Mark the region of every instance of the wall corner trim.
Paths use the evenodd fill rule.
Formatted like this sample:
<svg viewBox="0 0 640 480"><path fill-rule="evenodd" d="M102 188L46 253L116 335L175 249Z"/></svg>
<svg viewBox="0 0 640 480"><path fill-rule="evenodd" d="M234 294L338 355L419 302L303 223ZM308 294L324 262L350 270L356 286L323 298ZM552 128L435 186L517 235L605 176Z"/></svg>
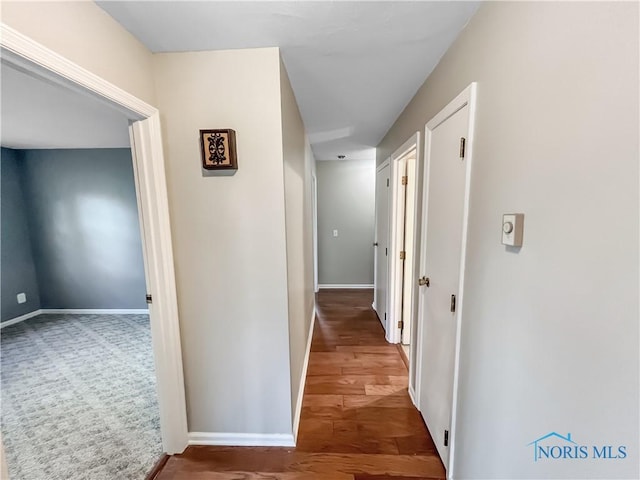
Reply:
<svg viewBox="0 0 640 480"><path fill-rule="evenodd" d="M320 284L318 289L373 289L375 285L371 284Z"/></svg>
<svg viewBox="0 0 640 480"><path fill-rule="evenodd" d="M284 434L239 433L198 432L189 432L188 437L189 445L229 446L270 446L291 447L295 446L294 436L292 433Z"/></svg>
<svg viewBox="0 0 640 480"><path fill-rule="evenodd" d="M314 303L309 329L306 350L305 357L301 374L301 377L296 406L293 424L293 428L294 444L297 443L297 439L303 401L307 375L308 365L316 316L316 307Z"/></svg>
<svg viewBox="0 0 640 480"><path fill-rule="evenodd" d="M0 329L8 326L13 325L34 317L39 315L43 313L43 309L38 309L23 315L10 319L0 323Z"/></svg>

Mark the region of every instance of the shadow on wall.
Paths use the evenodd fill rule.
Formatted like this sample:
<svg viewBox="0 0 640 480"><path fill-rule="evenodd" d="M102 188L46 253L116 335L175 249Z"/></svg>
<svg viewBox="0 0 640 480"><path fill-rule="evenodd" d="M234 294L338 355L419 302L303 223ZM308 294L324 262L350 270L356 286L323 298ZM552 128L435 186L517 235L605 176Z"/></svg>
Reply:
<svg viewBox="0 0 640 480"><path fill-rule="evenodd" d="M136 197L130 149L60 150L13 150L2 148L2 186L11 181L16 185L12 190L2 189L3 222L2 235L2 321L42 308L97 309L144 309L146 292ZM16 294L26 292L29 306L16 309ZM4 219L10 204L18 210ZM18 257L20 261L11 263L3 260Z"/></svg>

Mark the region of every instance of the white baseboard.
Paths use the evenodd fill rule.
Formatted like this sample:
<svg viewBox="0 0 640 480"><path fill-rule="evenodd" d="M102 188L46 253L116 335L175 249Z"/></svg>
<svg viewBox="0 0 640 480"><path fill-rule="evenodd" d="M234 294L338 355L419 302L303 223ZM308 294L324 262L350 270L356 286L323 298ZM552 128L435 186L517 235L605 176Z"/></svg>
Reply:
<svg viewBox="0 0 640 480"><path fill-rule="evenodd" d="M19 323L28 319L39 315L43 313L44 312L40 309L33 311L15 318L7 320L1 323L0 324L0 329L13 324Z"/></svg>
<svg viewBox="0 0 640 480"><path fill-rule="evenodd" d="M293 430L294 442L296 444L298 432L305 387L310 353L315 321L316 319L316 310L314 305L313 311L308 334L305 357L301 374L301 377L293 423Z"/></svg>
<svg viewBox="0 0 640 480"><path fill-rule="evenodd" d="M12 319L0 323L0 329L4 328L4 327L18 323L39 315L54 314L101 314L105 315L114 314L147 314L149 313L148 309L39 309L34 311Z"/></svg>
<svg viewBox="0 0 640 480"><path fill-rule="evenodd" d="M410 398L412 401L413 405L417 408L418 408L415 391L411 386L409 386L408 391Z"/></svg>
<svg viewBox="0 0 640 480"><path fill-rule="evenodd" d="M294 447L295 443L293 434L267 434L235 433L192 432L188 433L188 441L189 445L235 446L271 446Z"/></svg>
<svg viewBox="0 0 640 480"><path fill-rule="evenodd" d="M114 314L147 314L149 313L148 309L42 309L40 313L47 314L101 314L105 315Z"/></svg>
<svg viewBox="0 0 640 480"><path fill-rule="evenodd" d="M318 289L370 289L374 288L374 284L320 284Z"/></svg>

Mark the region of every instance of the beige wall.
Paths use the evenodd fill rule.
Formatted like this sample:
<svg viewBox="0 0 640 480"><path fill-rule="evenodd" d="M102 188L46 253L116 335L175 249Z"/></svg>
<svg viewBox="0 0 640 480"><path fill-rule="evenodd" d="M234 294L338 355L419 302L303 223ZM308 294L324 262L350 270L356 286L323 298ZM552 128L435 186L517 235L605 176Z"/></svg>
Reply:
<svg viewBox="0 0 640 480"><path fill-rule="evenodd" d="M283 177L279 50L263 49L186 53L160 54L154 56L157 97L163 126L185 377L190 431L229 433L291 433L291 417L284 181ZM232 128L237 133L238 171L234 176L202 177L198 131L206 128Z"/></svg>
<svg viewBox="0 0 640 480"><path fill-rule="evenodd" d="M638 182L639 106L638 89L638 3L489 2L482 6L377 148L380 163L470 83L478 82L477 127L472 181L462 338L455 478L638 478ZM551 431L570 433L582 445L626 445L630 456L623 460L558 460L533 463L533 449L526 444ZM499 243L502 213L525 212L524 245L519 252L509 251Z"/></svg>
<svg viewBox="0 0 640 480"><path fill-rule="evenodd" d="M0 2L0 13L2 22L137 97L153 105L155 104L152 70L152 54L148 49L92 1L86 0L60 2L56 1L39 2L25 1L4 1Z"/></svg>
<svg viewBox="0 0 640 480"><path fill-rule="evenodd" d="M289 323L289 336L291 375L291 389L292 415L295 415L295 406L298 398L310 324L314 306L312 238L311 183L311 163L313 159L307 153L305 131L303 123L285 66L280 62L280 81L282 116L282 134L284 169L284 182L287 250L287 276Z"/></svg>

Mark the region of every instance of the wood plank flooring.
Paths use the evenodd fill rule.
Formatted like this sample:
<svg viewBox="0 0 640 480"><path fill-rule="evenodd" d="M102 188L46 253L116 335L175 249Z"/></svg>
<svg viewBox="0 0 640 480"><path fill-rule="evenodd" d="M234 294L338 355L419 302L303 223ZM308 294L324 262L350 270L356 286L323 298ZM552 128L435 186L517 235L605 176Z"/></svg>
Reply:
<svg viewBox="0 0 640 480"><path fill-rule="evenodd" d="M382 327L371 307L372 290L322 290L317 297L317 316L313 337L296 448L216 447L190 446L184 454L171 457L157 475L156 480L393 480L407 479L438 480L445 478L445 472L432 441L419 413L412 404L407 392L408 372L396 346L385 341Z"/></svg>

